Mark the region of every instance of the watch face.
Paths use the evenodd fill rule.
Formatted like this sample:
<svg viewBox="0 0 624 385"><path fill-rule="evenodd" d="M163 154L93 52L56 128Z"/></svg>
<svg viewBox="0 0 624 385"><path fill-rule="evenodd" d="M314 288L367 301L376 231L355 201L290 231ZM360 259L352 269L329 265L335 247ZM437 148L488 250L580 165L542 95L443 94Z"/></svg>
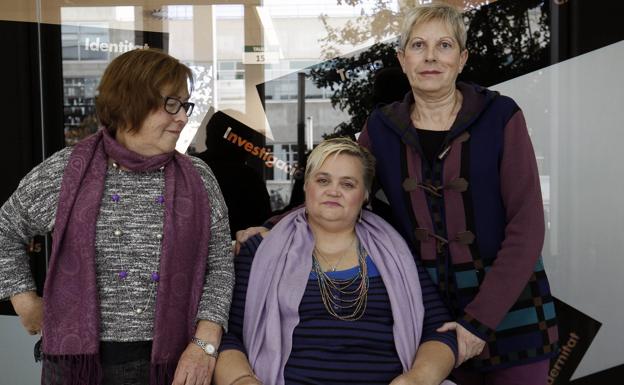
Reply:
<svg viewBox="0 0 624 385"><path fill-rule="evenodd" d="M205 348L205 351L209 354L214 354L216 350L214 346L211 344L207 344Z"/></svg>

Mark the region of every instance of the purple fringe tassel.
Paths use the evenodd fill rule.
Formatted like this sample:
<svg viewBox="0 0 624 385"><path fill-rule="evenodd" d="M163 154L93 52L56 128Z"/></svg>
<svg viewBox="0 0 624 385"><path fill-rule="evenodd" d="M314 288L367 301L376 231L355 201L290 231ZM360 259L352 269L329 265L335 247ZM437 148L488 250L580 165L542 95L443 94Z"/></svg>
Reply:
<svg viewBox="0 0 624 385"><path fill-rule="evenodd" d="M44 354L42 358L42 370L41 385L99 385L102 381L102 369L98 354L70 355L46 355ZM173 381L177 363L164 363L160 364L152 364L150 368L150 380L149 385L170 385Z"/></svg>
<svg viewBox="0 0 624 385"><path fill-rule="evenodd" d="M176 363L168 363L152 364L150 370L150 385L170 385L173 381L174 376L177 365L177 361Z"/></svg>
<svg viewBox="0 0 624 385"><path fill-rule="evenodd" d="M98 354L70 355L48 355L44 354L42 358L42 376L41 381L42 385L100 385L102 377L102 370Z"/></svg>

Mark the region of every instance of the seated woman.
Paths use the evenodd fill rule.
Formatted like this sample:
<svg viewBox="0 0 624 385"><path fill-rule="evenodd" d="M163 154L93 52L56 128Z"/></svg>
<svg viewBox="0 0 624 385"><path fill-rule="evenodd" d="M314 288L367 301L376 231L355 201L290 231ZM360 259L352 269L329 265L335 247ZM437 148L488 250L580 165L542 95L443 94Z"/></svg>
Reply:
<svg viewBox="0 0 624 385"><path fill-rule="evenodd" d="M236 279L228 332L223 339L214 379L216 385L271 384L333 384L356 383L379 384L449 384L445 379L454 366L457 348L454 334L436 332L437 328L450 318L431 282L421 286L416 276L427 277L426 272L419 272L409 249L399 234L378 216L363 210L374 175L374 159L370 153L346 137L324 141L310 154L305 174L305 206L286 215L263 240L259 234L246 241L235 261Z"/></svg>

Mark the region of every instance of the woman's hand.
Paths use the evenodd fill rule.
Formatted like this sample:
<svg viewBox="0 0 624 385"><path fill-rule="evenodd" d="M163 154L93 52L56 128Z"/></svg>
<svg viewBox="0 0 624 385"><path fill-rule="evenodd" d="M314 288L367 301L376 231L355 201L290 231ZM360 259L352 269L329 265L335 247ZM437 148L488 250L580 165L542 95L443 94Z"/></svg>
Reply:
<svg viewBox="0 0 624 385"><path fill-rule="evenodd" d="M408 372L402 374L394 379L389 385L429 385L433 383L430 381L426 381L421 378L416 378L413 373ZM439 385L438 383L434 385Z"/></svg>
<svg viewBox="0 0 624 385"><path fill-rule="evenodd" d="M409 373L404 373L393 380L389 385L457 385L456 383L449 380L442 380L442 382L436 381L432 382L432 380L426 380L421 378L417 378L413 376Z"/></svg>
<svg viewBox="0 0 624 385"><path fill-rule="evenodd" d="M414 385L417 383L410 379L408 374L406 373L405 373L395 378L390 384L391 385Z"/></svg>
<svg viewBox="0 0 624 385"><path fill-rule="evenodd" d="M270 230L265 227L260 226L258 227L250 227L244 230L240 230L236 232L236 242L234 248L234 252L236 255L239 253L241 245L248 239L253 236L259 233L264 237Z"/></svg>
<svg viewBox="0 0 624 385"><path fill-rule="evenodd" d="M172 385L210 385L216 361L216 359L205 353L200 347L195 344L191 343L187 347L181 356L176 369Z"/></svg>
<svg viewBox="0 0 624 385"><path fill-rule="evenodd" d="M250 377L251 378L246 378L236 382L235 385L263 385L261 382L255 379Z"/></svg>
<svg viewBox="0 0 624 385"><path fill-rule="evenodd" d="M445 332L451 330L455 330L457 335L458 345L458 358L455 367L457 367L467 360L480 354L485 346L485 341L474 335L458 323L456 322L448 322L436 330L439 332Z"/></svg>
<svg viewBox="0 0 624 385"><path fill-rule="evenodd" d="M263 385L263 383L254 376L252 375L246 375L244 376L239 378L233 381L230 385Z"/></svg>
<svg viewBox="0 0 624 385"><path fill-rule="evenodd" d="M438 341L427 341L419 346L414 361L410 370L395 378L390 385L440 385L442 382L446 384L445 380L451 372L455 363L455 356L450 346Z"/></svg>
<svg viewBox="0 0 624 385"><path fill-rule="evenodd" d="M12 304L23 326L30 335L35 335L40 333L43 325L43 300L33 291L29 291L24 293L16 294L10 298Z"/></svg>

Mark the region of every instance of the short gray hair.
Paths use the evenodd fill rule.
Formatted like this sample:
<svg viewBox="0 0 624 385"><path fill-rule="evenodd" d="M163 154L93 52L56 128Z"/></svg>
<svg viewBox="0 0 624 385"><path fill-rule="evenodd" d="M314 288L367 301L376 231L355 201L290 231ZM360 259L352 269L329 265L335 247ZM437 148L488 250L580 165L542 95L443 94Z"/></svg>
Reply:
<svg viewBox="0 0 624 385"><path fill-rule="evenodd" d="M365 148L360 146L350 138L346 137L338 137L325 140L312 150L308 157L305 172L304 181L307 185L310 176L321 167L324 162L329 156L343 154L352 156L359 159L363 167L363 180L367 193L370 193L375 173L375 157Z"/></svg>
<svg viewBox="0 0 624 385"><path fill-rule="evenodd" d="M443 3L433 3L416 7L410 10L406 15L402 24L399 45L399 50L404 51L408 43L412 29L423 23L431 21L443 21L449 26L455 38L459 44L460 52L466 49L467 34L463 16L459 9L451 5Z"/></svg>

